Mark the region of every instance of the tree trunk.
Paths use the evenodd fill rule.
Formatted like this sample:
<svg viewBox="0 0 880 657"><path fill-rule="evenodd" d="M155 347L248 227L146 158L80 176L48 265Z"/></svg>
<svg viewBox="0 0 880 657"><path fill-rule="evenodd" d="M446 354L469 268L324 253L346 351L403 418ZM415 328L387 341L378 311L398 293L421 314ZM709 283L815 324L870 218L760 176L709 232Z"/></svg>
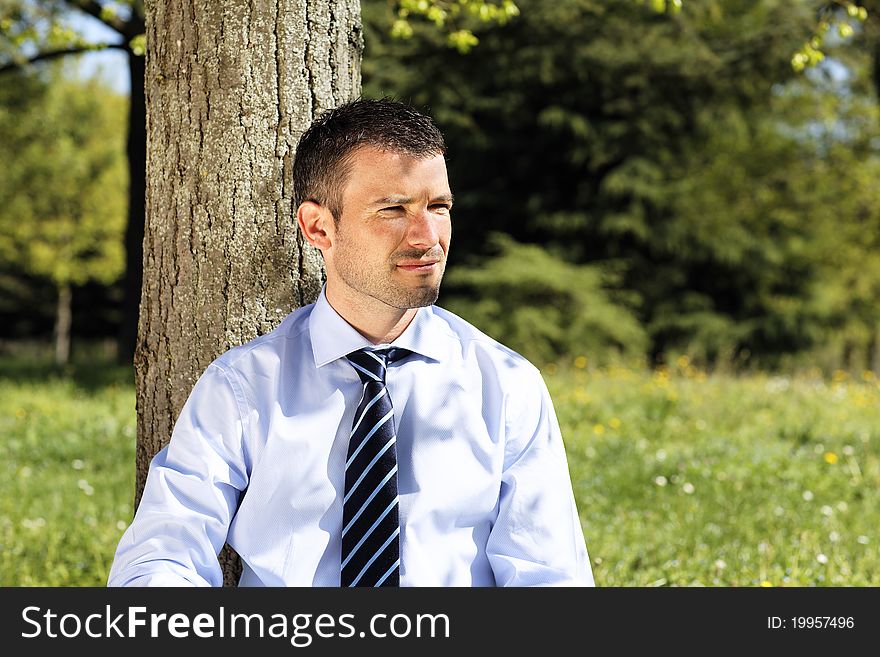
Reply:
<svg viewBox="0 0 880 657"><path fill-rule="evenodd" d="M852 338L847 337L844 340L842 348L841 363L841 369L848 372L851 372L853 367L854 354L856 345Z"/></svg>
<svg viewBox="0 0 880 657"><path fill-rule="evenodd" d="M227 349L272 330L289 311L315 300L323 280L321 255L303 241L295 222L290 175L293 152L298 138L317 113L359 95L362 41L359 0L232 0L221 3L191 3L180 0L159 0L147 4L146 25L147 186L143 284L135 367L138 420L136 505L140 499L150 460L169 440L174 422L195 381L214 358ZM237 583L240 564L224 556L225 584Z"/></svg>
<svg viewBox="0 0 880 657"><path fill-rule="evenodd" d="M118 338L117 359L122 364L131 364L136 346L139 310L142 286L145 207L146 119L144 88L145 58L128 51L128 59L131 92L127 134L127 158L129 173L128 214L125 237L126 267L124 277L123 317Z"/></svg>
<svg viewBox="0 0 880 657"><path fill-rule="evenodd" d="M865 370L877 374L880 369L880 334L875 326L871 335L867 341L865 353Z"/></svg>
<svg viewBox="0 0 880 657"><path fill-rule="evenodd" d="M70 335L72 320L72 292L70 284L63 284L58 289L58 297L56 311L56 321L54 330L55 346L55 361L57 365L67 365L69 361L70 351Z"/></svg>

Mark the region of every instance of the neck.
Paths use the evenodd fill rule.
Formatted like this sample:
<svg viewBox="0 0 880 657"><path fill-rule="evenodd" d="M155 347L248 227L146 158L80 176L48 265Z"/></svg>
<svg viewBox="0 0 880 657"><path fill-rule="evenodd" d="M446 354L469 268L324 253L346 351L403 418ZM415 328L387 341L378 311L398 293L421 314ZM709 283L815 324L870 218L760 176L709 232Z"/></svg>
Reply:
<svg viewBox="0 0 880 657"><path fill-rule="evenodd" d="M386 344L391 343L399 337L409 325L417 312L418 308L404 309L395 308L374 299L352 299L341 293L328 284L325 290L326 297L332 308L348 323L373 344Z"/></svg>

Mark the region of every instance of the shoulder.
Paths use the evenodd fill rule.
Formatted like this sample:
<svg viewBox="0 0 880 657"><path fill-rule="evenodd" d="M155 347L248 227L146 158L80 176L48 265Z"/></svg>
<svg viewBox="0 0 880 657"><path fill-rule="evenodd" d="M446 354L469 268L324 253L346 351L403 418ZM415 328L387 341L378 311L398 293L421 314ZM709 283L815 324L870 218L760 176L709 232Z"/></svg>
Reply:
<svg viewBox="0 0 880 657"><path fill-rule="evenodd" d="M494 400L500 402L499 411L503 416L507 439L507 449L510 454L517 454L531 438L534 429L543 425L555 417L552 401L540 370L519 353L487 335L460 317L444 309L434 306L434 313L438 322L442 322L447 333L454 341L460 354L463 377L479 387L484 400Z"/></svg>
<svg viewBox="0 0 880 657"><path fill-rule="evenodd" d="M491 337L459 316L438 306L432 306L434 320L456 347L463 360L469 360L479 364L481 370L492 369L500 375L514 375L522 384L523 378L530 379L537 375L540 379L539 370L522 355Z"/></svg>
<svg viewBox="0 0 880 657"><path fill-rule="evenodd" d="M242 375L246 376L255 369L277 368L291 349L296 350L309 344L308 338L309 318L314 304L310 304L295 310L286 316L276 328L243 344L231 348L219 356L212 362L212 366L224 372L227 376Z"/></svg>

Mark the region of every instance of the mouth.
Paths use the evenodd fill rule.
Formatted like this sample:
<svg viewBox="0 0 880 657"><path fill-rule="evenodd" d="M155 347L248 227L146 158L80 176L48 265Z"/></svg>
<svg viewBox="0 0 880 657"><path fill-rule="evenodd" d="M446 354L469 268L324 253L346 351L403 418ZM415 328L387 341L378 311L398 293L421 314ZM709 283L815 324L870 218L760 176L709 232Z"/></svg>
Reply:
<svg viewBox="0 0 880 657"><path fill-rule="evenodd" d="M397 264L397 268L403 271L418 273L433 273L438 267L441 260L429 260L427 261L402 261Z"/></svg>

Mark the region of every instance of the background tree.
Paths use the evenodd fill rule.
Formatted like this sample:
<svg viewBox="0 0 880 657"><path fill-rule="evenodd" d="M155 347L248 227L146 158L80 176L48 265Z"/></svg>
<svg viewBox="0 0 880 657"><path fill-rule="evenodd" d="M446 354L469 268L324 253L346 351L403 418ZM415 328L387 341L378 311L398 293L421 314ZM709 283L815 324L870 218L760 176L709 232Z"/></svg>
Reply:
<svg viewBox="0 0 880 657"><path fill-rule="evenodd" d="M144 38L144 0L1 0L0 5L0 73L18 68L22 65L105 49L117 49L126 53L131 93L127 124L127 151L129 174L128 217L125 234L125 276L123 282L123 314L118 337L118 355L121 363L130 363L134 353L142 288L143 259L146 140ZM395 21L387 23L386 28L406 32L408 15L427 17L444 34L451 45L466 50L476 42L473 33L455 22L459 13L474 17L481 24L501 23L517 13L516 5L510 0L400 0L392 4L397 12ZM98 20L119 36L116 42L96 42L85 37L74 19ZM386 0L365 0L372 3L381 2L387 4ZM308 11L306 2L300 11Z"/></svg>
<svg viewBox="0 0 880 657"><path fill-rule="evenodd" d="M637 313L651 334L651 352L657 360L669 349L695 349L711 360L723 349L750 354L797 350L815 342L817 333L791 314L791 303L766 303L747 298L750 290L769 289L774 285L729 269L743 265L717 256L729 245L688 251L694 240L681 238L689 223L678 216L683 206L675 198L698 173L699 154L713 138L711 120L748 122L759 116L769 88L792 80L791 62L817 59L849 30L872 52L873 15L859 4L845 1L784 3L713 0L702 3L638 0L610 5L589 0L531 3L523 17L511 0L402 0L390 3L366 1L365 6L375 19L377 75L368 60L368 89L378 89L386 75L392 94L421 82L409 74L421 66L448 88L469 89L457 98L420 91L459 131L473 169L485 198L498 196L512 180L514 211L482 213L481 222L462 222L454 257L462 259L482 245L492 231L505 230L521 240L544 244L577 263L593 263L624 275L607 277L642 300ZM50 58L93 46L63 25L69 11L84 11L114 26L120 34L137 25L138 3L86 3L70 0L4 3L0 29L7 38L3 48L17 62ZM526 193L530 161L558 153L569 165L543 167L544 179L534 179L538 191ZM802 261L803 284L781 295L799 303L815 289L804 278L815 275L814 263ZM389 25L393 36L417 35L391 57L382 58ZM477 120L481 111L501 129L474 132L465 122ZM456 56L448 45L468 52L477 36L494 38L466 57ZM407 71L399 71L394 60L399 53L419 52ZM482 159L469 156L481 150L504 165L503 177ZM738 120L734 112L752 107L752 118ZM124 45L135 53L144 45L135 38ZM479 195L468 195L463 204L482 205ZM502 30L485 30L485 21L501 23ZM470 69L490 71L487 83ZM787 307L785 319L766 311ZM816 34L792 60L790 56L812 34ZM528 130L537 130L541 137L535 142ZM501 153L497 143L511 144ZM770 321L753 321L761 313ZM479 144L492 144L491 154Z"/></svg>
<svg viewBox="0 0 880 657"><path fill-rule="evenodd" d="M794 71L792 57L815 30L817 10L829 3L720 0L685 4L681 12L655 12L649 3L604 3L587 0L536 0L506 25L477 33L481 44L466 56L444 54L444 42L422 27L405 43L383 36L381 8L366 11L368 56L363 67L366 94L393 94L432 107L449 139L451 179L457 191L455 261L488 256L489 235L498 231L549 250L556 257L617 272L618 289L640 300L633 308L650 337L649 352L655 363L675 352L692 352L703 365L729 360L776 365L782 356L819 346L835 323L816 300L827 270L815 216L827 216L827 200L817 190L845 189L865 201L867 189L813 174L826 166L830 151L814 138L816 127L828 119L823 108L847 95L865 98L864 80L870 67L858 42L827 38L824 45L830 59L803 74ZM863 144L870 143L854 109L841 129L847 134L858 128ZM819 82L842 71L853 78L848 89ZM868 146L853 152L853 166L861 166L871 155Z"/></svg>
<svg viewBox="0 0 880 657"><path fill-rule="evenodd" d="M130 362L134 352L142 279L144 223L146 124L144 97L144 59L143 54L144 0L115 0L108 2L96 0L4 0L0 6L0 72L18 68L26 63L56 59L70 55L108 48L122 50L127 56L131 95L127 113L126 144L129 183L125 229L125 273L123 281L123 315L118 338L118 354L121 362ZM110 43L97 43L87 40L74 25L72 18L76 17L96 19L119 35L119 41Z"/></svg>
<svg viewBox="0 0 880 657"><path fill-rule="evenodd" d="M70 354L71 300L74 287L93 280L109 285L122 274L124 258L121 239L125 228L126 173L122 138L126 99L114 93L97 80L81 81L61 72L56 65L41 76L17 75L14 84L0 87L0 162L4 162L0 182L0 259L34 276L48 279L56 290L55 335L55 361L66 365Z"/></svg>
<svg viewBox="0 0 880 657"><path fill-rule="evenodd" d="M472 266L461 264L450 270L444 277L444 306L468 319L491 336L503 336L505 344L535 363L546 363L565 355L592 354L594 364L606 365L616 360L639 362L643 359L648 342L646 333L633 312L639 299L632 293L621 293L615 271L598 266L575 265L535 244L520 244L498 232L489 238L489 258L483 258Z"/></svg>

